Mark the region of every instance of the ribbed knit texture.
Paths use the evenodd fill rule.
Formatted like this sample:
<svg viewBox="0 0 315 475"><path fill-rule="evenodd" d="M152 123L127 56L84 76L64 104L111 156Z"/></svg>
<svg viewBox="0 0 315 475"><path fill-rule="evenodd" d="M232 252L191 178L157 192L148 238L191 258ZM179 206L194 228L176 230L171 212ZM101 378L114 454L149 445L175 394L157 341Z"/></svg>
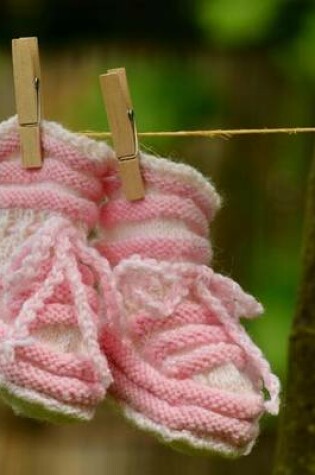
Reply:
<svg viewBox="0 0 315 475"><path fill-rule="evenodd" d="M101 178L110 166L111 160L107 146L71 134L56 124L44 122L42 133L42 142L44 159L42 168L35 170L22 169L16 118L0 124L0 346L0 386L2 396L18 413L47 420L84 420L92 418L96 405L103 399L111 378L106 359L99 349L98 340L99 315L102 304L99 295L99 289L107 296L111 288L111 276L107 261L87 245L87 235L95 226L99 216L98 205L103 196Z"/></svg>
<svg viewBox="0 0 315 475"><path fill-rule="evenodd" d="M106 180L106 192L110 194L110 200L102 206L100 219L103 227L106 231L106 238L99 243L99 249L114 266L123 259L134 254L157 259L177 261L181 260L199 263L207 263L210 259L212 254L208 237L208 223L213 217L220 205L220 199L213 186L204 180L201 174L187 167L169 162L164 159L150 160L143 156L142 162L146 164L143 168L143 173L146 184L146 195L145 200L134 202L127 202L121 192L118 179L114 176L108 176ZM178 177L179 167L184 167L182 176Z"/></svg>
<svg viewBox="0 0 315 475"><path fill-rule="evenodd" d="M110 392L126 416L138 426L155 434L166 442L233 456L249 453L258 433L258 421L265 409L274 414L278 411L279 383L259 349L254 345L239 322L240 317L254 317L262 312L262 306L230 279L214 272L206 266L212 254L208 238L208 226L220 205L220 199L211 183L195 170L183 164L176 164L164 159L141 155L141 166L146 188L145 200L137 202L127 202L122 193L117 174L108 174L104 180L105 192L110 199L100 207L100 237L94 245L111 262L120 299L120 314L111 315L111 325L104 327L100 340L103 351L107 356L114 379ZM264 402L263 387L270 393L270 399Z"/></svg>

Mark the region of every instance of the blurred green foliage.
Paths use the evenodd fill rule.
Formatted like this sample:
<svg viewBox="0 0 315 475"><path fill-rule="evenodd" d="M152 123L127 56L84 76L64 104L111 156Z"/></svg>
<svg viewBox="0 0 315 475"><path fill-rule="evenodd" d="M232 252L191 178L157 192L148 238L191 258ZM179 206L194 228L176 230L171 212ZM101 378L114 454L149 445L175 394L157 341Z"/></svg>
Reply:
<svg viewBox="0 0 315 475"><path fill-rule="evenodd" d="M256 43L267 37L269 31L273 28L283 0L265 0L258 2L254 2L251 0L213 0L209 2L208 0L203 0L198 3L198 19L203 28L205 36L209 36L209 39L227 47L237 47L251 43Z"/></svg>

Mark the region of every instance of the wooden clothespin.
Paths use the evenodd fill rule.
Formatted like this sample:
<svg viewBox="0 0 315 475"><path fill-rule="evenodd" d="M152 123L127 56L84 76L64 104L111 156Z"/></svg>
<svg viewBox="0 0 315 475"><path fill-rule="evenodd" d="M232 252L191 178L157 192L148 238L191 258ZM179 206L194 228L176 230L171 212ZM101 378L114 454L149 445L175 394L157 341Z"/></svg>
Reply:
<svg viewBox="0 0 315 475"><path fill-rule="evenodd" d="M144 185L140 169L138 143L137 132L133 108L127 81L126 73L124 68L118 69L110 69L107 73L100 76L100 83L108 118L109 125L112 133L113 142L117 158L119 161L119 169L122 182L123 191L126 197L130 202L144 198Z"/></svg>
<svg viewBox="0 0 315 475"><path fill-rule="evenodd" d="M13 70L16 105L18 117L20 138L21 143L22 163L23 167L28 168L37 168L42 166L42 155L40 135L41 105L41 79L39 55L38 42L36 37L12 39Z"/></svg>

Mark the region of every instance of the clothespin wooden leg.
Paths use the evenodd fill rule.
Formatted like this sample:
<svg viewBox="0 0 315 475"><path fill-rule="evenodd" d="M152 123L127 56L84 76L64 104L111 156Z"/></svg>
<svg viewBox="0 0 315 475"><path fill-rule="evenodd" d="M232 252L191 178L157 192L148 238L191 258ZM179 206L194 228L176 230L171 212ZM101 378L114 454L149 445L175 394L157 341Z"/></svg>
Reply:
<svg viewBox="0 0 315 475"><path fill-rule="evenodd" d="M41 77L39 56L38 43L37 38L33 37L31 38L21 38L12 40L12 46L13 68L16 105L18 117L22 157L22 163L25 168L37 168L42 166L42 156L40 131L41 109Z"/></svg>
<svg viewBox="0 0 315 475"><path fill-rule="evenodd" d="M144 196L144 184L141 174L139 158L138 142L136 126L132 104L125 69L120 67L119 69L109 70L108 73L100 76L100 83L113 140L116 155L119 161L119 169L122 182L123 191L127 199L131 201L142 199Z"/></svg>

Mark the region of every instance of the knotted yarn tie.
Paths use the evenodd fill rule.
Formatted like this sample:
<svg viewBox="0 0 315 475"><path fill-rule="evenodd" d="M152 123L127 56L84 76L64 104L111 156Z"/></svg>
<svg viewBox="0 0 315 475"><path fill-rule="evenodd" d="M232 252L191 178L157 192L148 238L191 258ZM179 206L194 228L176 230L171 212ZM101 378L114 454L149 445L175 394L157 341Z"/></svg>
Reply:
<svg viewBox="0 0 315 475"><path fill-rule="evenodd" d="M183 275L179 271L178 264L172 264L168 262L158 262L153 259L143 259L138 255L134 255L130 258L122 261L115 267L114 272L116 287L122 290L123 296L122 317L125 318L125 314L143 307L149 313L158 318L168 317L174 311L176 307L188 293L188 287L183 284Z"/></svg>
<svg viewBox="0 0 315 475"><path fill-rule="evenodd" d="M101 295L100 303L102 308L100 313L104 316L105 321L102 323L107 323L116 326L119 321L122 310L122 305L121 296L116 287L113 272L107 259L101 256L97 250L92 247L84 246L82 242L78 241L78 248L83 262L92 268L94 268L99 278L100 289L100 297Z"/></svg>
<svg viewBox="0 0 315 475"><path fill-rule="evenodd" d="M25 242L23 248L15 257L15 261L19 261L20 266L15 277L13 276L6 281L3 290L12 298L10 283L20 288L23 281L23 275L27 277L36 275L37 270L36 266L40 266L41 259L47 258L53 247L54 253L52 267L37 291L25 301L11 327L4 325L4 335L0 342L0 353L6 363L14 361L14 351L16 347L31 345L33 341L29 333L29 326L36 318L39 310L45 306L45 301L53 295L55 287L67 279L74 302L76 310L78 325L89 355L94 362L102 380L109 380L110 374L105 359L102 355L98 345L98 338L95 314L88 301L87 292L78 267L77 258L83 262L87 261L101 282L101 286L111 290L113 286L109 283L111 278L109 266L103 266L105 259L82 243L82 235L67 218L53 217L43 224L41 229ZM7 272L14 267L14 262L8 266ZM25 249L29 251L25 254ZM27 271L31 265L31 270Z"/></svg>
<svg viewBox="0 0 315 475"><path fill-rule="evenodd" d="M51 250L54 246L57 236L63 228L69 227L69 221L60 217L52 217L42 224L41 228L27 239L22 247L18 249L13 253L12 257L6 266L4 266L2 274L4 276L3 283L4 285L3 290L9 294L21 285L25 287L28 281L34 280L41 271L41 264L51 256Z"/></svg>
<svg viewBox="0 0 315 475"><path fill-rule="evenodd" d="M52 294L55 286L61 283L63 279L61 263L54 260L52 267L46 278L40 288L28 299L24 303L21 308L19 313L11 326L3 323L5 330L0 346L0 353L3 359L6 363L10 363L14 362L14 351L16 347L21 346L21 342L25 343L23 346L34 343L29 333L29 326L35 319L39 310L45 306L45 299L49 298ZM3 291L3 298L8 303L13 296L10 283L14 283L14 279L10 279L4 280ZM45 227L43 230L39 231L36 235L40 241L41 235L46 231ZM4 274L10 271L11 264L4 269ZM41 251L46 251L45 247L48 245L48 241L43 240L45 243ZM20 278L24 273L20 272ZM25 267L22 265L21 271ZM49 241L49 246L52 244ZM27 241L26 246L29 245Z"/></svg>
<svg viewBox="0 0 315 475"><path fill-rule="evenodd" d="M159 262L154 259L143 259L135 254L132 258L120 262L114 271L117 286L120 290L125 301L124 319L128 317L128 312L142 310L158 318L167 318L170 314L170 301L174 294L178 290L177 298L173 301L172 311L191 291L204 306L213 312L232 340L242 348L261 378L270 395L270 399L265 402L265 409L272 414L277 414L279 409L279 400L280 384L278 378L272 374L270 366L260 350L252 341L238 321L242 317L253 318L262 312L262 306L251 296L245 293L236 282L215 272L207 266L185 263ZM150 281L161 279L157 294L154 287L150 287ZM152 310L157 309L159 310L152 314ZM133 288L134 294L130 293Z"/></svg>
<svg viewBox="0 0 315 475"><path fill-rule="evenodd" d="M13 328L6 324L2 323L1 326L2 333L0 339L0 364L10 364L14 362L15 356L15 348L19 347L23 347L34 344L33 338L29 335L22 331L15 328Z"/></svg>
<svg viewBox="0 0 315 475"><path fill-rule="evenodd" d="M71 291L75 302L75 306L77 310L77 318L79 327L85 344L88 350L89 355L95 364L103 381L107 381L110 376L110 372L108 367L99 347L98 340L98 330L94 320L96 320L94 312L88 301L87 294L85 291L85 286L82 281L81 275L76 262L74 250L78 251L78 255L80 256L80 251L77 246L71 249L71 244L69 238L59 244L61 245L55 250L63 260L65 273L69 282Z"/></svg>
<svg viewBox="0 0 315 475"><path fill-rule="evenodd" d="M241 346L251 360L254 366L261 376L265 387L269 391L270 399L264 402L265 410L274 415L278 414L280 401L279 402L280 384L279 380L272 372L269 363L263 355L260 349L256 346L248 335L243 327L239 324L238 319L231 318L225 306L220 298L209 291L208 281L219 282L222 277L217 275L207 267L204 266L199 270L201 278L197 280L195 288L200 299L206 307L214 311L218 319L232 339ZM229 279L225 282L231 281L231 294L237 290L234 282Z"/></svg>

